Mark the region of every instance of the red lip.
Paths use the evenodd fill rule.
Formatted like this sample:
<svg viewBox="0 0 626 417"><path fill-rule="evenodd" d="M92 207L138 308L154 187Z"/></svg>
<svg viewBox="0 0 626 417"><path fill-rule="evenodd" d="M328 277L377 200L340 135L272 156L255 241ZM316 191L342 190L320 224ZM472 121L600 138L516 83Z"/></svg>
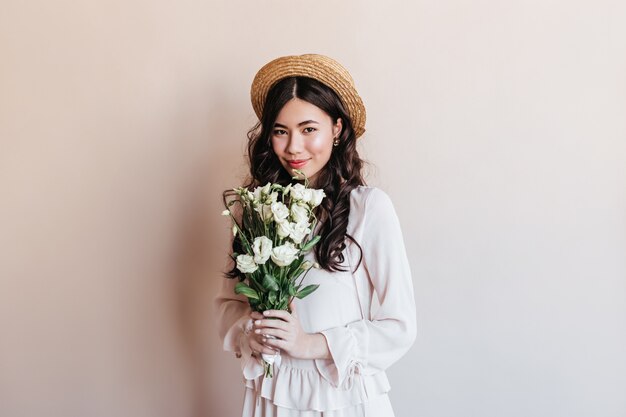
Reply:
<svg viewBox="0 0 626 417"><path fill-rule="evenodd" d="M288 162L291 167L294 168L299 168L305 165L308 161L309 160L289 160Z"/></svg>

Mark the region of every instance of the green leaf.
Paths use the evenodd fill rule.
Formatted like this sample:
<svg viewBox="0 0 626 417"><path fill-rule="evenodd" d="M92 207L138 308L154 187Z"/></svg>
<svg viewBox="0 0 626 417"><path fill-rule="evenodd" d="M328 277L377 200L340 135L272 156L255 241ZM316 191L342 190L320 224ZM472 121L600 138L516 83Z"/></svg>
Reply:
<svg viewBox="0 0 626 417"><path fill-rule="evenodd" d="M300 265L304 262L304 258L305 257L301 256L295 260L289 265L288 270L288 276L293 276L295 272L299 269Z"/></svg>
<svg viewBox="0 0 626 417"><path fill-rule="evenodd" d="M274 291L278 291L280 289L276 280L273 276L269 274L265 274L262 283L264 287Z"/></svg>
<svg viewBox="0 0 626 417"><path fill-rule="evenodd" d="M244 283L240 282L241 283L236 284L234 289L235 293L240 294L242 294L248 298L253 299L259 299L259 296L257 292Z"/></svg>
<svg viewBox="0 0 626 417"><path fill-rule="evenodd" d="M272 291L271 291L268 296L268 301L273 304L276 302L277 298L276 292Z"/></svg>
<svg viewBox="0 0 626 417"><path fill-rule="evenodd" d="M301 299L305 297L315 291L319 286L319 284L313 284L305 287L301 290L296 293L295 295L297 298Z"/></svg>
<svg viewBox="0 0 626 417"><path fill-rule="evenodd" d="M302 250L300 251L304 252L308 251L312 248L318 243L321 238L319 235L317 236L316 236L312 239L300 249Z"/></svg>
<svg viewBox="0 0 626 417"><path fill-rule="evenodd" d="M294 285L290 281L288 289L288 294L291 296L295 296L296 292L296 289Z"/></svg>

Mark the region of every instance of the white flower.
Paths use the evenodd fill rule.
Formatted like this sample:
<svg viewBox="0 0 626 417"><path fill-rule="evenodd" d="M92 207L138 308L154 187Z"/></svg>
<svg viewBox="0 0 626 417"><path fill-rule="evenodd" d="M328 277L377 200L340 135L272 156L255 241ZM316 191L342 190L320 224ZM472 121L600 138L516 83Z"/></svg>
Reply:
<svg viewBox="0 0 626 417"><path fill-rule="evenodd" d="M302 201L308 203L310 203L313 197L313 190L308 188L304 188L306 189L303 192L303 197Z"/></svg>
<svg viewBox="0 0 626 417"><path fill-rule="evenodd" d="M253 193L255 201L259 203L264 201L264 196L265 196L269 195L270 191L271 183L268 182L265 186L261 187L262 186L259 186L255 188Z"/></svg>
<svg viewBox="0 0 626 417"><path fill-rule="evenodd" d="M313 263L307 260L308 261L304 261L301 265L301 267L303 270L307 270L313 267Z"/></svg>
<svg viewBox="0 0 626 417"><path fill-rule="evenodd" d="M221 215L225 216L229 216L230 215L230 211L229 210L226 210L222 211Z"/></svg>
<svg viewBox="0 0 626 417"><path fill-rule="evenodd" d="M288 266L296 259L300 249L295 248L293 244L289 242L284 244L273 248L272 251L271 258L277 266Z"/></svg>
<svg viewBox="0 0 626 417"><path fill-rule="evenodd" d="M248 190L244 187L239 187L237 188L233 188L233 191L243 199L244 201L247 200L248 196Z"/></svg>
<svg viewBox="0 0 626 417"><path fill-rule="evenodd" d="M238 255L236 259L237 267L242 273L252 273L258 269L258 265L256 265L252 256L244 254L240 254L242 255Z"/></svg>
<svg viewBox="0 0 626 417"><path fill-rule="evenodd" d="M261 201L261 193L262 187L256 187L253 192L254 197L254 201L259 202Z"/></svg>
<svg viewBox="0 0 626 417"><path fill-rule="evenodd" d="M278 223L279 223L284 220L289 216L289 209L281 202L274 202L276 203L272 203L270 207L274 217L274 220Z"/></svg>
<svg viewBox="0 0 626 417"><path fill-rule="evenodd" d="M269 200L272 204L273 203L277 202L278 196L278 192L272 192L269 196Z"/></svg>
<svg viewBox="0 0 626 417"><path fill-rule="evenodd" d="M271 254L272 246L272 241L265 236L261 236L254 239L253 247L254 257L254 262L257 264L264 264L269 258Z"/></svg>
<svg viewBox="0 0 626 417"><path fill-rule="evenodd" d="M290 191L291 198L296 201L304 201L305 199L305 191L306 189L303 184L297 183L292 186L292 187Z"/></svg>
<svg viewBox="0 0 626 417"><path fill-rule="evenodd" d="M277 232L280 237L283 238L288 237L291 232L292 228L290 223L286 220L283 220L277 224Z"/></svg>
<svg viewBox="0 0 626 417"><path fill-rule="evenodd" d="M312 207L316 207L320 205L324 197L326 196L324 190L320 189L314 189L316 190L311 190L312 194L312 196L309 202L309 203Z"/></svg>
<svg viewBox="0 0 626 417"><path fill-rule="evenodd" d="M262 353L261 355L264 361L271 366L275 363L279 366L280 366L281 360L281 356L279 351L276 352L272 354L270 354ZM270 338L275 339L275 337L271 335L267 335L267 338Z"/></svg>
<svg viewBox="0 0 626 417"><path fill-rule="evenodd" d="M261 204L254 208L260 215L264 222L267 222L272 219L273 215L273 213L271 209L271 206L267 204Z"/></svg>
<svg viewBox="0 0 626 417"><path fill-rule="evenodd" d="M299 205L300 204L292 204L291 209L291 217L295 223L308 223L309 221L309 212L307 207Z"/></svg>
<svg viewBox="0 0 626 417"><path fill-rule="evenodd" d="M307 223L296 223L291 225L292 227L291 233L289 235L292 240L297 244L301 243L305 236L309 234L311 231Z"/></svg>

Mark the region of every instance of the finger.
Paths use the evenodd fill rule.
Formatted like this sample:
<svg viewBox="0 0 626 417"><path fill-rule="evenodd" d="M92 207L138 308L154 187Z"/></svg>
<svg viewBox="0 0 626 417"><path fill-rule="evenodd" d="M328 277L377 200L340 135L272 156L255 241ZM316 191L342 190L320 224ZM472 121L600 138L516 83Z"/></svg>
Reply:
<svg viewBox="0 0 626 417"><path fill-rule="evenodd" d="M263 345L260 344L255 342L250 342L250 349L252 353L253 356L256 356L259 351L263 349Z"/></svg>
<svg viewBox="0 0 626 417"><path fill-rule="evenodd" d="M289 304L289 306L291 313L293 317L298 317L296 309L295 300L296 299L292 299L292 300Z"/></svg>
<svg viewBox="0 0 626 417"><path fill-rule="evenodd" d="M250 317L254 320L262 319L265 317L260 313L255 311L250 314Z"/></svg>
<svg viewBox="0 0 626 417"><path fill-rule="evenodd" d="M275 349L269 346L265 345L264 345L262 349L261 348L260 353L264 354L273 355L277 352L277 349Z"/></svg>
<svg viewBox="0 0 626 417"><path fill-rule="evenodd" d="M249 344L251 349L254 351L258 351L262 349L263 347L262 338L259 338L258 340L255 338L252 339L251 338Z"/></svg>
<svg viewBox="0 0 626 417"><path fill-rule="evenodd" d="M266 328L277 328L285 330L288 328L289 324L286 322L282 320L257 320L254 325L255 331L255 333L262 333L256 330L262 330Z"/></svg>
<svg viewBox="0 0 626 417"><path fill-rule="evenodd" d="M283 349L287 347L287 341L280 339L267 339L264 343L268 346L273 347L278 350Z"/></svg>
<svg viewBox="0 0 626 417"><path fill-rule="evenodd" d="M261 341L262 340L264 344L268 338L267 336L272 336L277 337L281 339L284 339L289 336L289 332L279 329L272 329L268 328L263 330L262 337Z"/></svg>
<svg viewBox="0 0 626 417"><path fill-rule="evenodd" d="M262 313L266 317L274 317L279 318L283 320L288 321L292 319L292 315L288 312L284 310L267 310Z"/></svg>
<svg viewBox="0 0 626 417"><path fill-rule="evenodd" d="M253 338L254 342L260 345L264 342L262 342L263 336L260 334L255 334Z"/></svg>
<svg viewBox="0 0 626 417"><path fill-rule="evenodd" d="M276 353L276 350L274 349L270 346L266 344L262 344L258 342L254 341L254 342L249 344L253 353L261 354L259 353L271 354L269 355Z"/></svg>

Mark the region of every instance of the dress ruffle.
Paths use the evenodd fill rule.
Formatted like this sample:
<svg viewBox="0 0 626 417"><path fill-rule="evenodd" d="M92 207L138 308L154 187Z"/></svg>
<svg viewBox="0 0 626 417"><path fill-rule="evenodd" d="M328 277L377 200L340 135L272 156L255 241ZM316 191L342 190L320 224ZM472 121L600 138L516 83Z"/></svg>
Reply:
<svg viewBox="0 0 626 417"><path fill-rule="evenodd" d="M274 375L271 379L263 377L263 368L260 359L253 357L247 362L248 370L260 369L260 374L253 379L246 379L246 387L254 390L257 395L270 401L277 406L297 410L324 411L336 410L364 403L369 399L388 392L390 388L386 375L382 372L372 375L363 375L356 372L352 375L351 383L349 389L343 389L333 386L332 382L322 376L317 367L316 361L295 359L283 354L280 365L274 367ZM257 365L250 364L253 360Z"/></svg>

